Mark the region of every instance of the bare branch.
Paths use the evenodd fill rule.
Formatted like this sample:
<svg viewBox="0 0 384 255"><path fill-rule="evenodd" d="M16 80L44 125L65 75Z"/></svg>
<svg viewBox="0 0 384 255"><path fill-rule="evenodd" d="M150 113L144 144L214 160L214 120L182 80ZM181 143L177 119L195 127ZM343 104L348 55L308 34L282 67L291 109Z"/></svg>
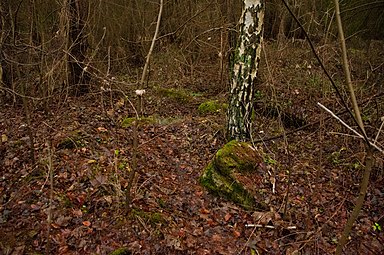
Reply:
<svg viewBox="0 0 384 255"><path fill-rule="evenodd" d="M163 0L160 0L160 6L158 16L155 33L154 34L150 48L147 56L145 65L143 71L140 83L140 86L143 86L147 71L149 63L150 58L154 47L159 30L160 24L163 8Z"/></svg>
<svg viewBox="0 0 384 255"><path fill-rule="evenodd" d="M363 139L365 139L365 137L359 133L347 124L336 115L330 110L320 103L318 101L317 105L319 106L330 114L336 119L344 126L350 130L360 138ZM369 140L369 144L379 151L384 154L384 150L376 145L376 144L370 141Z"/></svg>

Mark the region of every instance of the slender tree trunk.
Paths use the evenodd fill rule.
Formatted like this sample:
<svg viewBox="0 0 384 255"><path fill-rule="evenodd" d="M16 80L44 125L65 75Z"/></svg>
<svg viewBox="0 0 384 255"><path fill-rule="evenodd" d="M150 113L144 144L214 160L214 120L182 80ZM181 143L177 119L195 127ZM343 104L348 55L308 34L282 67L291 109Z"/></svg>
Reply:
<svg viewBox="0 0 384 255"><path fill-rule="evenodd" d="M10 17L8 12L9 10L8 1L0 1L0 88L4 86L6 88L11 88L10 65L7 61L6 58L7 47L6 44L9 44L11 31L10 28ZM6 93L4 89L0 89L0 95L5 97Z"/></svg>
<svg viewBox="0 0 384 255"><path fill-rule="evenodd" d="M239 23L239 37L236 48L231 60L231 79L230 96L228 114L228 124L227 135L229 140L233 140L244 141L249 140L251 133L251 122L252 108L254 93L254 85L256 80L258 68L260 60L264 16L265 4L263 0L244 0L242 14Z"/></svg>
<svg viewBox="0 0 384 255"><path fill-rule="evenodd" d="M341 255L343 250L344 245L346 244L353 227L354 222L356 221L359 215L365 199L367 193L371 171L374 163L373 150L372 146L368 142L368 138L366 148L367 148L366 163L362 180L360 184L360 188L359 195L355 204L355 206L349 218L341 236L335 252L336 255ZM347 52L342 23L341 19L339 2L338 0L334 0L337 25L338 27L339 39L342 51L342 55L343 65L344 72L354 111L355 116L361 132L366 138L365 128L362 119L360 111L355 94L351 79L351 75L348 62Z"/></svg>
<svg viewBox="0 0 384 255"><path fill-rule="evenodd" d="M230 50L230 55L229 53L230 59L233 52L233 50L236 46L237 34L235 31L236 30L236 26L235 9L235 5L233 2L233 0L226 0L226 17L228 25L228 43Z"/></svg>
<svg viewBox="0 0 384 255"><path fill-rule="evenodd" d="M277 39L279 47L278 46L279 50L281 48L281 44L285 42L286 36L286 10L283 5L284 4L279 3L279 7L280 21L278 26L278 30Z"/></svg>
<svg viewBox="0 0 384 255"><path fill-rule="evenodd" d="M69 57L68 66L69 64L69 82L71 86L76 86L76 94L82 94L87 93L89 89L88 85L90 78L87 72L84 71L84 62L86 59L86 54L88 47L87 35L85 29L87 12L86 3L84 0L67 0L68 16L69 14L68 20L69 24L68 29L68 37L69 46L68 51L70 56Z"/></svg>

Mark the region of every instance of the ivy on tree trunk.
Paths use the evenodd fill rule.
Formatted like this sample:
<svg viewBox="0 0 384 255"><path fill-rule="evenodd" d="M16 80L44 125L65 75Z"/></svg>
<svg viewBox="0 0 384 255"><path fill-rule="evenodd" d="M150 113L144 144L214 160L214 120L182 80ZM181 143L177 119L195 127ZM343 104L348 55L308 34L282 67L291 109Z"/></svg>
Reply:
<svg viewBox="0 0 384 255"><path fill-rule="evenodd" d="M250 139L252 107L254 94L254 85L256 78L260 59L261 49L264 14L265 5L264 0L243 0L243 9L239 24L239 35L236 48L231 58L231 79L230 96L228 112L228 126L227 135L229 140L245 141Z"/></svg>

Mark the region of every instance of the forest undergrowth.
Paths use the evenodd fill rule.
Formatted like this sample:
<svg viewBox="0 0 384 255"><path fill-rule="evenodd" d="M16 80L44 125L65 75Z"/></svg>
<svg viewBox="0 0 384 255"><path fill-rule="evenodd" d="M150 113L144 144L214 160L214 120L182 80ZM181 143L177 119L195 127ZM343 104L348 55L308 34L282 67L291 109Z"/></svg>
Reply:
<svg viewBox="0 0 384 255"><path fill-rule="evenodd" d="M218 78L217 65L204 62L186 70L161 58L160 52L155 57L152 74L144 95L142 109L145 120L138 125L137 172L130 205L126 205L125 194L134 151L134 128L129 119L136 116L131 104L119 92L103 91L79 97L70 97L58 104L51 104L48 113L37 109L31 111L31 126L35 139L34 143L36 164L31 165L29 141L22 105L9 103L0 112L0 133L2 140L0 151L0 254L108 254L119 248L125 248L124 254L332 254L357 197L364 164L364 144L344 127L316 106L319 101L354 127L322 71L309 50L299 42L281 44L266 42L257 89L253 122L253 143L264 150L265 169L274 181L269 190L262 190L265 203L271 207L269 212L247 211L224 199L215 197L200 186L198 177L220 147L225 144L225 106L228 86ZM369 137L375 137L383 120L384 45L377 42L367 49L350 48L351 67L357 95ZM345 254L384 254L384 217L383 156L377 152L369 189L363 208L345 250ZM334 45L325 45L316 49L344 94L342 69L338 50ZM213 100L222 103L223 107L210 112L199 112L198 105ZM137 87L130 85L124 88L132 105L136 104L134 93ZM381 132L376 140L382 145L384 137ZM49 177L50 169L53 174L53 183Z"/></svg>

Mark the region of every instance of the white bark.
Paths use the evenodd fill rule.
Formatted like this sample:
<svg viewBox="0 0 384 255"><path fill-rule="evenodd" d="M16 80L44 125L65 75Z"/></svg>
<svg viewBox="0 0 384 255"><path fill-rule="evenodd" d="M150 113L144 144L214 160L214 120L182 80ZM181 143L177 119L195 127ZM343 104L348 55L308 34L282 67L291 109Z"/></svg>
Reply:
<svg viewBox="0 0 384 255"><path fill-rule="evenodd" d="M241 141L249 139L251 130L251 118L254 89L254 85L256 78L260 60L263 24L265 4L263 0L243 0L243 9L239 24L240 29L239 33L239 37L236 49L231 60L232 65L230 97L228 115L228 136L229 140L235 139Z"/></svg>

